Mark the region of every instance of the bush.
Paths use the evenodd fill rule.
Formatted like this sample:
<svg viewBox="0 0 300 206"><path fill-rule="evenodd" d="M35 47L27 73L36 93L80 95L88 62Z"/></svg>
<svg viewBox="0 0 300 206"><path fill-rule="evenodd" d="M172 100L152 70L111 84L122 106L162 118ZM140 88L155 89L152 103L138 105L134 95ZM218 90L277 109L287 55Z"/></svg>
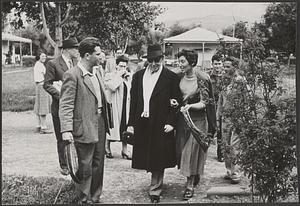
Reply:
<svg viewBox="0 0 300 206"><path fill-rule="evenodd" d="M240 146L241 152L238 158L238 163L244 171L245 175L251 178L251 183L252 189L258 191L260 197L263 201L272 202L286 199L293 193L297 193L297 184L294 183L296 179L292 172L296 167L296 94L287 90L280 81L281 69L278 63L269 64L266 59L267 53L265 49L263 40L250 31L244 43L244 52L243 56L247 62L243 68L239 68L247 79L248 89L243 91L242 89L227 97L230 106L224 111L224 115L236 129L241 141ZM247 98L242 98L246 94Z"/></svg>
<svg viewBox="0 0 300 206"><path fill-rule="evenodd" d="M24 68L25 67L32 67L34 66L36 61L36 57L34 56L23 56L22 59ZM47 61L48 61L54 58L55 57L49 56L48 55L45 63L47 63Z"/></svg>
<svg viewBox="0 0 300 206"><path fill-rule="evenodd" d="M22 57L23 65L23 66L28 67L33 67L36 61L35 57L33 56L24 56Z"/></svg>

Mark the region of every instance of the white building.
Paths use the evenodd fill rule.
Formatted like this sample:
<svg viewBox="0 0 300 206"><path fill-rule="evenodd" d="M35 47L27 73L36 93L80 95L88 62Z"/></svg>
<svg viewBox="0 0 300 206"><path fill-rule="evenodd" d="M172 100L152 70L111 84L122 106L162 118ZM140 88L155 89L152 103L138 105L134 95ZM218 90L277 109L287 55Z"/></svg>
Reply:
<svg viewBox="0 0 300 206"><path fill-rule="evenodd" d="M164 39L164 48L167 46L171 46L172 50L172 59L176 58L175 56L180 50L185 49L194 50L198 51L198 65L204 67L211 66L211 60L212 56L216 53L217 48L220 44L221 41L227 43L233 43L240 44L242 50L242 39L235 38L227 36L198 27L196 28L175 36Z"/></svg>
<svg viewBox="0 0 300 206"><path fill-rule="evenodd" d="M22 55L23 57L22 48L22 43L29 43L30 45L30 55L32 55L32 40L30 39L25 38L13 35L14 34L6 33L2 33L2 64L5 64L6 56L9 52L10 50L11 56L11 63L14 64L20 62L20 65L22 65ZM19 55L16 55L15 49L15 45L18 44L20 44L20 50Z"/></svg>

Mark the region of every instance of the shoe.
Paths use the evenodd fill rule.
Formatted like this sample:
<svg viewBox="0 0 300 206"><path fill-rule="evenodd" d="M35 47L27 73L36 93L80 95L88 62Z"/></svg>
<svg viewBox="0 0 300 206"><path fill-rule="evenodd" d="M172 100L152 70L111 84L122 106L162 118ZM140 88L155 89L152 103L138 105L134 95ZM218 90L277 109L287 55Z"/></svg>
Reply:
<svg viewBox="0 0 300 206"><path fill-rule="evenodd" d="M122 154L121 152L122 158L129 160L132 160L131 156L130 158L128 154L127 156L127 154L122 152Z"/></svg>
<svg viewBox="0 0 300 206"><path fill-rule="evenodd" d="M187 188L184 193L183 198L183 200L188 200L193 197L194 191L193 189L189 189Z"/></svg>
<svg viewBox="0 0 300 206"><path fill-rule="evenodd" d="M36 127L35 131L36 133L40 133L41 129L41 127Z"/></svg>
<svg viewBox="0 0 300 206"><path fill-rule="evenodd" d="M60 173L61 171L61 174L66 176L70 174L68 169L66 168L61 168Z"/></svg>
<svg viewBox="0 0 300 206"><path fill-rule="evenodd" d="M87 199L87 196L82 193L79 195L75 196L75 197L72 201L72 203L79 204L90 204L94 203L92 201Z"/></svg>
<svg viewBox="0 0 300 206"><path fill-rule="evenodd" d="M50 134L54 132L52 131L50 131L46 129L41 129L40 132L40 134Z"/></svg>
<svg viewBox="0 0 300 206"><path fill-rule="evenodd" d="M114 157L110 151L109 153L107 153L105 154L106 158L113 159L111 158L115 158Z"/></svg>
<svg viewBox="0 0 300 206"><path fill-rule="evenodd" d="M232 178L232 176L230 172L228 170L226 174L224 177L225 180L231 180Z"/></svg>
<svg viewBox="0 0 300 206"><path fill-rule="evenodd" d="M160 199L161 198L157 195L150 195L151 204L152 203L159 203Z"/></svg>
<svg viewBox="0 0 300 206"><path fill-rule="evenodd" d="M92 203L101 203L100 200L100 196L98 199L94 200L92 200Z"/></svg>
<svg viewBox="0 0 300 206"><path fill-rule="evenodd" d="M231 176L231 184L238 184L240 181L240 175L238 173L234 172Z"/></svg>
<svg viewBox="0 0 300 206"><path fill-rule="evenodd" d="M224 162L224 158L222 157L218 157L218 162Z"/></svg>

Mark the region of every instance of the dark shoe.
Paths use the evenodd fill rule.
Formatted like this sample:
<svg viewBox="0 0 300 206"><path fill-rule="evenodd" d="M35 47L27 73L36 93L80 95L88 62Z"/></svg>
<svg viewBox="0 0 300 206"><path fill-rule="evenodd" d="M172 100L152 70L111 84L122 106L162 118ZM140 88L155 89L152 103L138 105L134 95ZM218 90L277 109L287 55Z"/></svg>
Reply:
<svg viewBox="0 0 300 206"><path fill-rule="evenodd" d="M224 158L222 157L218 157L218 161L220 162L224 162Z"/></svg>
<svg viewBox="0 0 300 206"><path fill-rule="evenodd" d="M92 201L88 200L86 195L83 194L83 193L79 193L81 194L75 196L75 197L72 201L72 203L79 204L92 204Z"/></svg>
<svg viewBox="0 0 300 206"><path fill-rule="evenodd" d="M228 171L227 171L224 177L225 180L231 180L232 179L231 175L232 176L230 172Z"/></svg>
<svg viewBox="0 0 300 206"><path fill-rule="evenodd" d="M95 200L92 200L93 203L101 203L100 200L100 198L99 198Z"/></svg>
<svg viewBox="0 0 300 206"><path fill-rule="evenodd" d="M41 127L36 127L35 131L36 133L40 133L41 129Z"/></svg>
<svg viewBox="0 0 300 206"><path fill-rule="evenodd" d="M122 154L121 152L122 158L129 160L132 160L131 156L130 158L128 154L127 156L127 154L122 152Z"/></svg>
<svg viewBox="0 0 300 206"><path fill-rule="evenodd" d="M106 158L112 159L113 158L114 158L111 152L105 154Z"/></svg>
<svg viewBox="0 0 300 206"><path fill-rule="evenodd" d="M50 131L46 129L41 129L40 132L40 134L50 134L54 132L52 131Z"/></svg>
<svg viewBox="0 0 300 206"><path fill-rule="evenodd" d="M188 200L193 197L194 191L193 189L189 189L187 188L184 193L183 198L183 200Z"/></svg>
<svg viewBox="0 0 300 206"><path fill-rule="evenodd" d="M61 174L66 176L70 174L68 169L66 168L61 168L60 173L61 171Z"/></svg>
<svg viewBox="0 0 300 206"><path fill-rule="evenodd" d="M160 199L161 198L157 195L150 195L151 204L152 203L159 203Z"/></svg>

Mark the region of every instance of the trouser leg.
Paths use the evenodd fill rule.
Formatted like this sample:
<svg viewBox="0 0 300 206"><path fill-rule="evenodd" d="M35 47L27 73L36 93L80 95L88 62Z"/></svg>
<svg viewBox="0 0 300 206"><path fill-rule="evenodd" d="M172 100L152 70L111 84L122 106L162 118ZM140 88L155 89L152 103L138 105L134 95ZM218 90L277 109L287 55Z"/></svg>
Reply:
<svg viewBox="0 0 300 206"><path fill-rule="evenodd" d="M40 115L40 120L41 124L40 122L41 128L42 129L46 129L47 128L46 123L46 115Z"/></svg>
<svg viewBox="0 0 300 206"><path fill-rule="evenodd" d="M102 191L103 186L104 166L105 146L106 137L104 121L103 117L99 114L98 125L99 123L98 129L99 127L99 141L96 143L94 152L93 156L92 169L92 173L91 192L91 197L93 201L98 201L100 198Z"/></svg>
<svg viewBox="0 0 300 206"><path fill-rule="evenodd" d="M60 167L63 169L66 169L67 167L65 155L64 151L67 143L66 141L63 141L61 132L60 131L60 121L58 116L52 114L52 118L55 132L55 134L57 142L57 148L59 160Z"/></svg>
<svg viewBox="0 0 300 206"><path fill-rule="evenodd" d="M228 171L230 171L231 174L235 172L237 172L236 162L237 160L237 156L239 151L240 139L236 133L233 127L232 129L231 127L230 132L230 133L228 137L227 143L229 148L227 149L227 153L225 156L225 166Z"/></svg>
<svg viewBox="0 0 300 206"><path fill-rule="evenodd" d="M222 160L223 158L222 143L222 117L221 117L218 119L219 127L217 131L217 156L218 160Z"/></svg>
<svg viewBox="0 0 300 206"><path fill-rule="evenodd" d="M96 144L90 143L92 144L76 143L75 141L76 152L77 150L78 164L78 169L76 173L76 175L80 181L80 185L79 183L78 186L79 191L89 198L90 196L91 185L92 179L92 166L93 156Z"/></svg>
<svg viewBox="0 0 300 206"><path fill-rule="evenodd" d="M161 192L162 192L163 180L164 174L164 170L160 171L155 171L151 172L151 184L149 190L149 195L153 195L160 196Z"/></svg>
<svg viewBox="0 0 300 206"><path fill-rule="evenodd" d="M193 190L194 186L194 183L196 175L192 175L188 177L187 178L187 183L186 188L192 190Z"/></svg>

